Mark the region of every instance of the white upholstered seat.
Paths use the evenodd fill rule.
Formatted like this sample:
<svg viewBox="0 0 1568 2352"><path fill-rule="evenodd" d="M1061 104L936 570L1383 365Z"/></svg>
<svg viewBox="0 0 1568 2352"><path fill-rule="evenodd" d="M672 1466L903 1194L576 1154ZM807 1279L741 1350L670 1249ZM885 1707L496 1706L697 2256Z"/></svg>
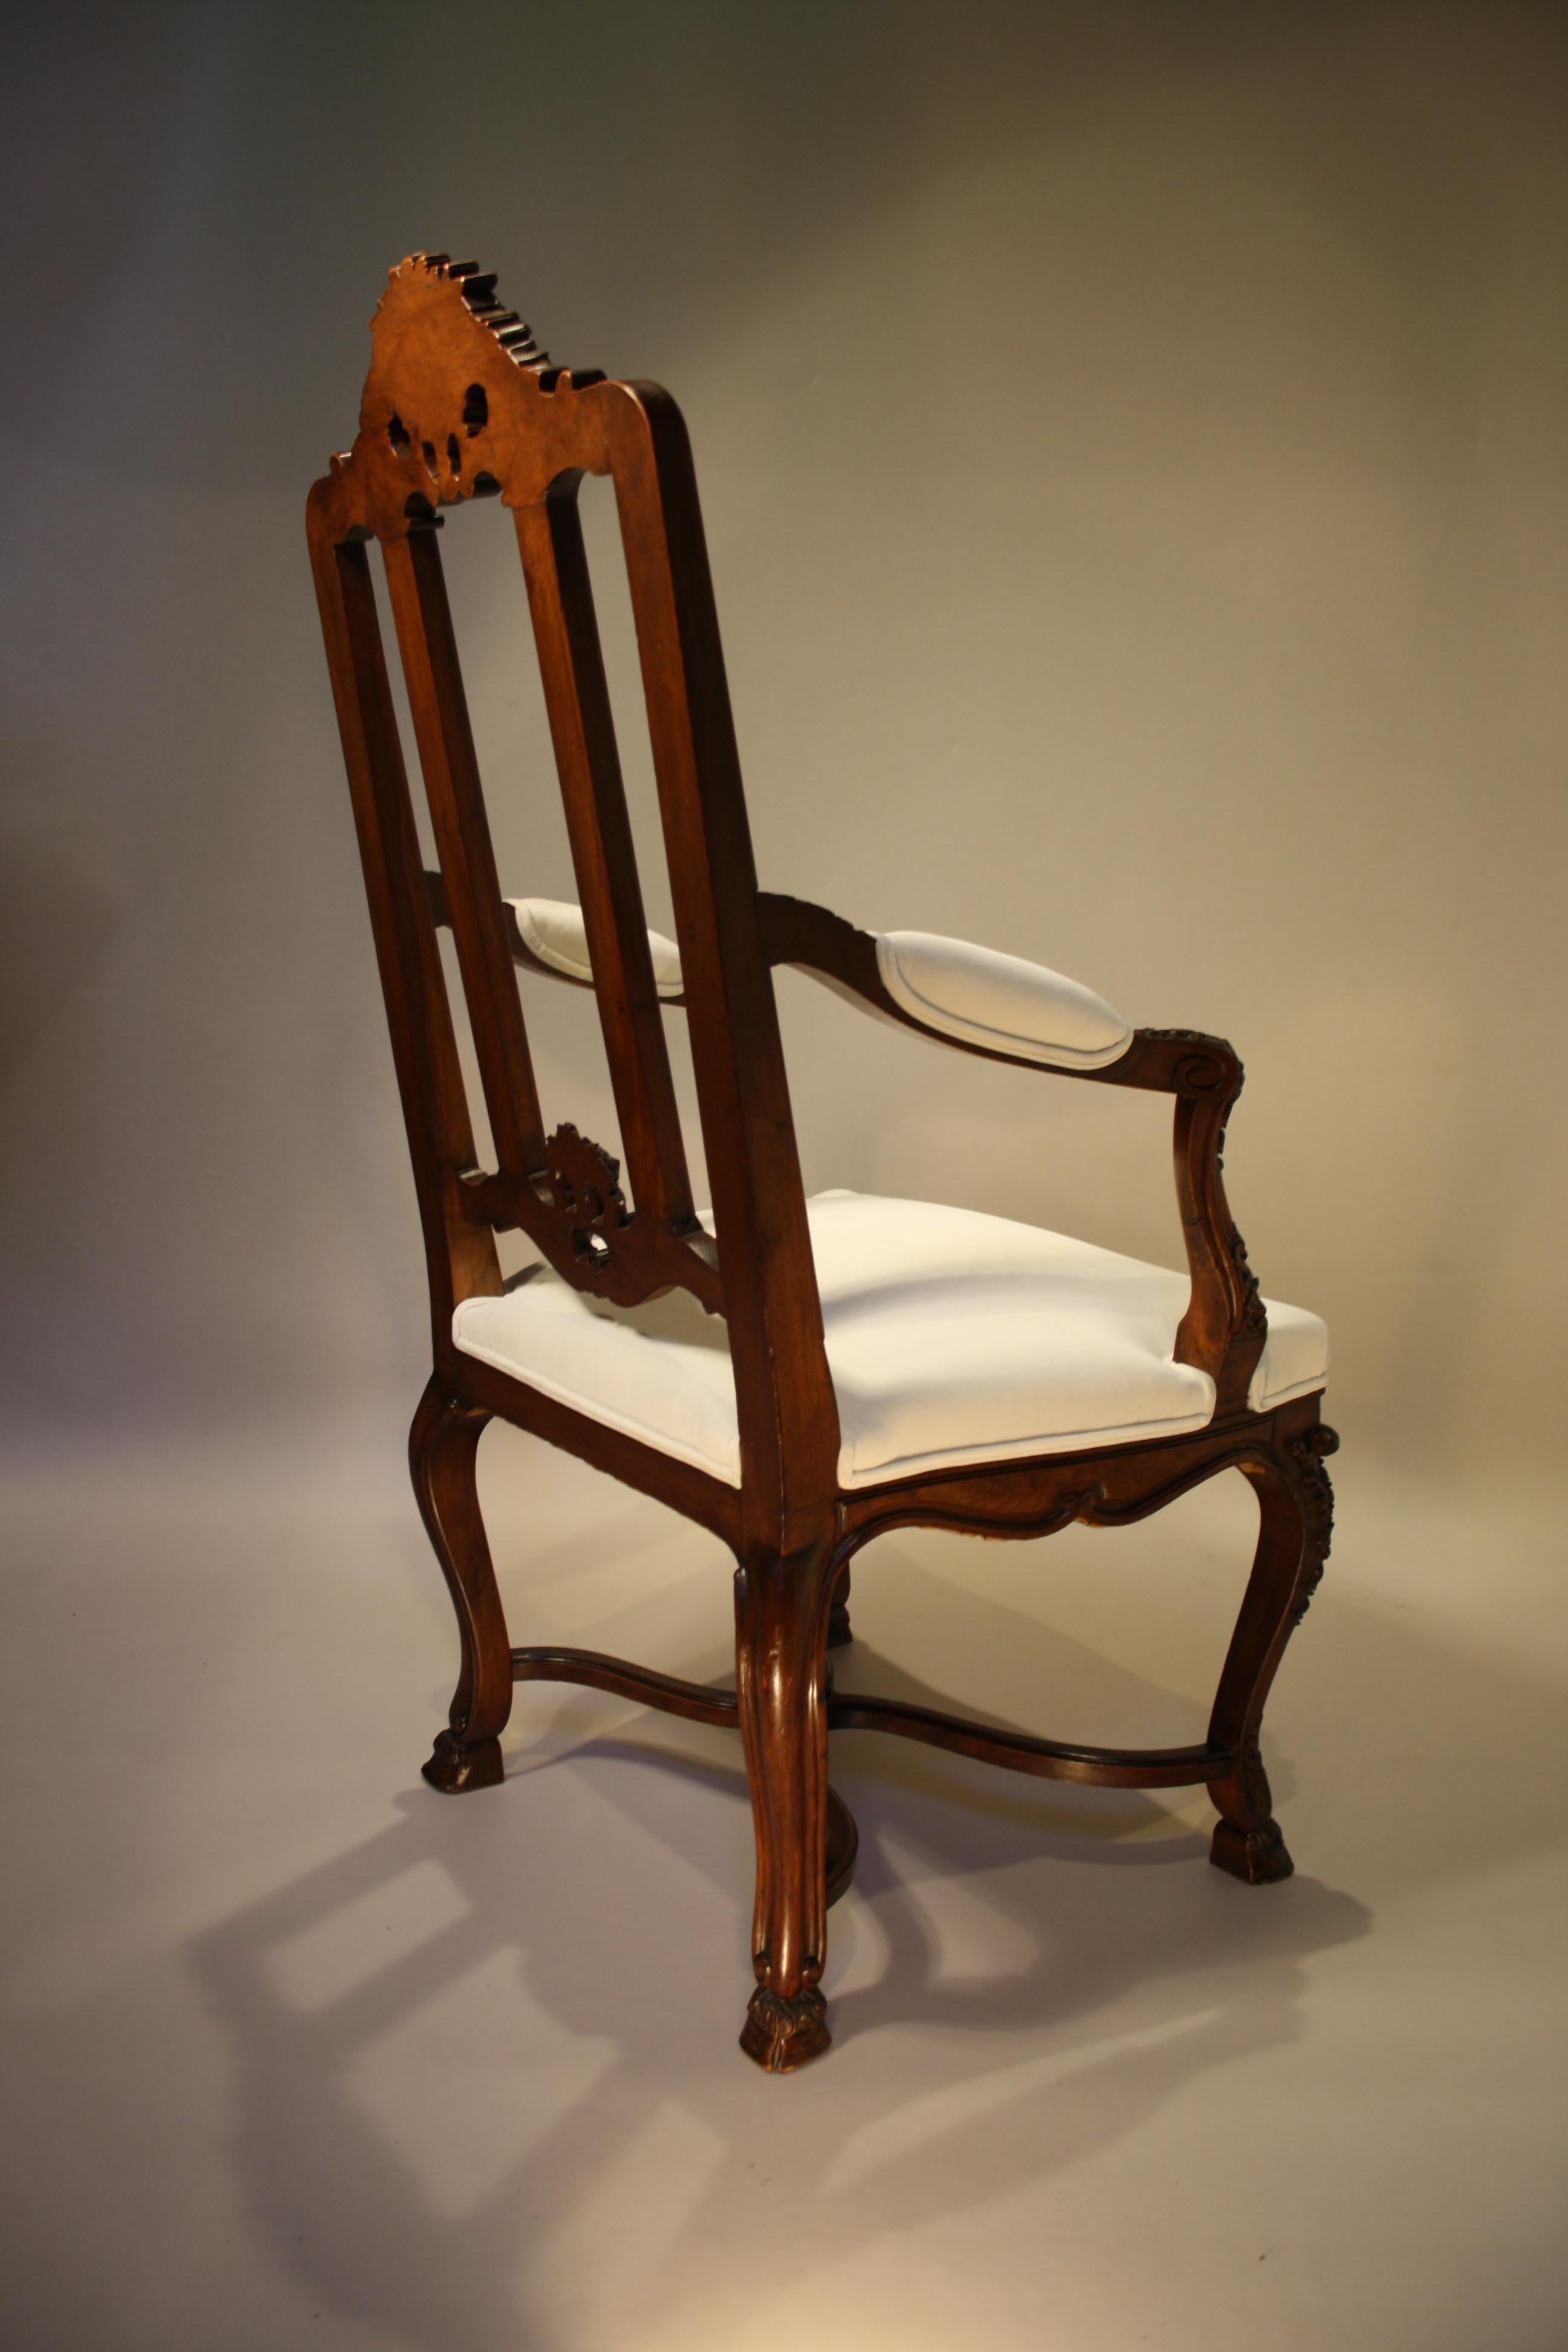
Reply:
<svg viewBox="0 0 1568 2352"><path fill-rule="evenodd" d="M840 1485L849 1489L918 1471L1150 1439L1203 1428L1213 1412L1215 1388L1208 1374L1172 1360L1174 1334L1189 1297L1189 1277L1036 1227L952 1207L832 1191L810 1200L807 1209L841 1429ZM735 1400L724 1325L683 1292L626 1312L578 1292L543 1267L499 1297L474 1297L458 1307L453 1327L458 1348L596 1419L738 1486L741 1476ZM1248 1401L1258 1411L1323 1387L1328 1363L1327 1328L1316 1315L1269 1302L1269 1337Z"/></svg>

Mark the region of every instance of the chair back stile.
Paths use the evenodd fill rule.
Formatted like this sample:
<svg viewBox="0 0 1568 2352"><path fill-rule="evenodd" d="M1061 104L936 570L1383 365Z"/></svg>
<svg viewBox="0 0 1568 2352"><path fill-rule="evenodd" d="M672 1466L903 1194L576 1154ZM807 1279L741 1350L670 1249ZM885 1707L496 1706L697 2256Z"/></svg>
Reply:
<svg viewBox="0 0 1568 2352"><path fill-rule="evenodd" d="M456 1303L500 1288L494 1231L517 1225L576 1287L629 1305L681 1285L727 1318L741 1437L742 1546L816 1540L837 1486L838 1433L769 961L690 453L679 411L659 389L554 370L473 267L417 256L394 271L376 315L358 439L310 496L312 554L426 1244L437 1365L457 1370L450 1321ZM439 508L497 492L512 508L631 1195L627 1205L610 1158L568 1126L545 1132L438 551ZM710 1243L694 1212L577 507L584 473L613 478L639 652L714 1216ZM392 611L497 1165L479 1170L382 647L365 541L382 543Z"/></svg>

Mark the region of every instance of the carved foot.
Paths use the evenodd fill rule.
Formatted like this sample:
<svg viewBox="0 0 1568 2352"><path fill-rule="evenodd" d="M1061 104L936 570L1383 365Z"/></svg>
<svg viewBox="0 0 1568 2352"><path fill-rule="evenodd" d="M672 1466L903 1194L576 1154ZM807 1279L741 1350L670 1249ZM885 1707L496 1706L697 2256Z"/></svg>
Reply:
<svg viewBox="0 0 1568 2352"><path fill-rule="evenodd" d="M1209 1857L1211 1864L1249 1885L1276 1884L1293 1874L1294 1864L1277 1822L1270 1819L1261 1824L1243 1828L1224 1818L1215 1827Z"/></svg>
<svg viewBox="0 0 1568 2352"><path fill-rule="evenodd" d="M831 2039L826 2019L826 2001L818 1990L806 1990L789 2000L761 1987L752 1996L740 2042L741 2049L766 2072L795 2071L829 2049Z"/></svg>
<svg viewBox="0 0 1568 2352"><path fill-rule="evenodd" d="M1243 1741L1234 1776L1208 1783L1208 1792L1221 1816L1213 1833L1210 1863L1249 1885L1278 1883L1292 1874L1294 1865L1279 1826L1272 1816L1272 1798L1256 1733L1248 1733Z"/></svg>
<svg viewBox="0 0 1568 2352"><path fill-rule="evenodd" d="M446 1731L437 1736L431 1757L422 1768L422 1775L432 1787L444 1793L461 1793L501 1784L505 1775L499 1738L492 1738L468 1747L461 1746Z"/></svg>
<svg viewBox="0 0 1568 2352"><path fill-rule="evenodd" d="M830 1908L848 1888L853 1880L858 1847L858 1831L853 1816L830 1785L826 1793L826 1902Z"/></svg>

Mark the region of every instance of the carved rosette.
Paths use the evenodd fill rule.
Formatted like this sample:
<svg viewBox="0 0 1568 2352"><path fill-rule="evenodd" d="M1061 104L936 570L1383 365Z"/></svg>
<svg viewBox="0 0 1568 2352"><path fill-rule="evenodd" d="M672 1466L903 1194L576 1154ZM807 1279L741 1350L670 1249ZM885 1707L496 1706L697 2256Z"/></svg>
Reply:
<svg viewBox="0 0 1568 2352"><path fill-rule="evenodd" d="M1176 1092L1185 1095L1207 1095L1223 1085L1232 1066L1239 1073L1240 1066L1227 1045L1205 1033L1182 1028L1151 1028L1140 1033L1144 1038L1174 1045L1188 1044L1198 1050L1176 1062L1172 1079Z"/></svg>

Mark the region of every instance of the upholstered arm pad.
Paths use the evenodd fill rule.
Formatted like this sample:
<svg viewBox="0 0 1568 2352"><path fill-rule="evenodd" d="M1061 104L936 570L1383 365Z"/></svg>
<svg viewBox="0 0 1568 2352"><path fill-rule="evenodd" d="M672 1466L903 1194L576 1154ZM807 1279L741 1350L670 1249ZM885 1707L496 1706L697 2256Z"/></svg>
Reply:
<svg viewBox="0 0 1568 2352"><path fill-rule="evenodd" d="M1125 1055L1134 1034L1131 1025L1099 995L1068 978L1023 959L943 937L908 930L877 935L878 972L889 995L901 1011L921 1024L971 1045L1045 1065L1082 1070L1102 1067Z"/></svg>
<svg viewBox="0 0 1568 2352"><path fill-rule="evenodd" d="M1133 1028L1100 996L1067 977L1025 960L948 938L912 931L893 931L874 937L878 973L889 1000L913 1021L968 1045L1047 1066L1090 1070L1103 1067L1126 1054ZM592 985L593 975L582 908L568 902L530 898L509 900L523 947L537 963L581 983ZM651 929L648 936L656 988L660 998L677 997L684 986L676 942Z"/></svg>
<svg viewBox="0 0 1568 2352"><path fill-rule="evenodd" d="M515 915L522 944L538 962L571 979L592 986L593 975L584 916L579 905L534 898L507 900ZM680 995L683 984L679 951L675 942L650 929L647 934L657 992L661 999Z"/></svg>

